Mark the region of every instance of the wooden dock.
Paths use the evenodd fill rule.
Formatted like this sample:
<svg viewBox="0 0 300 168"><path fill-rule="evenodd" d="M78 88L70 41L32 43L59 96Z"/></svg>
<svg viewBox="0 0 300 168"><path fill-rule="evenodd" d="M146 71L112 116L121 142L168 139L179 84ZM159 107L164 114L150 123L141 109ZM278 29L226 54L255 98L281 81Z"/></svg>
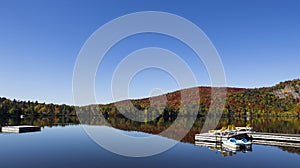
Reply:
<svg viewBox="0 0 300 168"><path fill-rule="evenodd" d="M226 140L230 138L241 138L239 139L244 138L249 139L249 137L247 133L239 133L232 135L215 135L211 133L204 133L200 134L196 134L195 136L195 140L198 141L215 142L223 142L221 141Z"/></svg>
<svg viewBox="0 0 300 168"><path fill-rule="evenodd" d="M300 135L298 134L286 134L272 133L256 132L251 132L253 133L248 133L248 135L252 136L253 140L257 140L272 141L290 142L300 143Z"/></svg>
<svg viewBox="0 0 300 168"><path fill-rule="evenodd" d="M195 141L195 145L197 146L204 147L208 147L214 149L221 149L222 147L222 143L210 142L199 141Z"/></svg>
<svg viewBox="0 0 300 168"><path fill-rule="evenodd" d="M32 126L24 125L22 126L8 126L2 127L2 132L5 133L18 133L33 132L41 131L41 127L37 126Z"/></svg>
<svg viewBox="0 0 300 168"><path fill-rule="evenodd" d="M300 143L295 142L291 142L277 141L260 140L259 140L253 140L252 142L253 144L262 145L274 146L283 147L289 147L300 148Z"/></svg>
<svg viewBox="0 0 300 168"><path fill-rule="evenodd" d="M299 147L300 149L300 135L298 134L284 134L274 133L254 132L248 132L247 135L251 137L252 137L252 143L256 144L265 145L275 146L290 147ZM228 136L214 135L210 133L204 133L200 134L196 134L195 137L195 144L200 144L197 142L207 142L222 143L222 141L232 137L234 138L237 135L233 136Z"/></svg>

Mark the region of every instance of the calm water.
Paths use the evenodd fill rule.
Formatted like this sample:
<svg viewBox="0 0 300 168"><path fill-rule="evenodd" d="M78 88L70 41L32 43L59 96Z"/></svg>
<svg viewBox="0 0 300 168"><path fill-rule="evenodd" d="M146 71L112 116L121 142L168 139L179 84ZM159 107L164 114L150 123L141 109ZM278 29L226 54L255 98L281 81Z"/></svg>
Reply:
<svg viewBox="0 0 300 168"><path fill-rule="evenodd" d="M146 167L185 167L190 166L209 167L215 167L219 166L226 167L281 167L285 166L290 167L299 167L300 159L300 148L256 145L252 145L252 151L244 152L227 152L210 149L207 147L194 146L194 135L200 132L204 121L203 117L196 120L192 128L185 138L174 147L163 153L154 156L141 158L134 158L124 157L107 151L91 140L84 130L77 117L57 118L27 118L23 119L15 118L0 118L0 125L33 125L42 126L41 132L26 133L20 134L12 134L0 133L0 168L10 167L14 168L23 167L75 167L115 167L119 166L126 167L135 167L139 166ZM225 125L232 124L239 126L252 125L256 131L270 132L289 133L299 134L300 130L300 122L299 118L260 118L256 119L238 118L222 118L219 123L219 128ZM124 118L109 119L109 121L114 128L108 127L110 129L116 129L122 133L131 136L148 136L152 134L156 134L166 129L172 124L172 120L160 118L153 122L147 123L139 123L133 122ZM98 128L104 124L99 118L89 118L84 122L90 124L85 126ZM188 118L181 121L182 126L190 120ZM158 137L164 140L171 140L164 137Z"/></svg>
<svg viewBox="0 0 300 168"><path fill-rule="evenodd" d="M201 167L299 167L300 159L300 155L296 153L292 153L284 151L280 148L276 147L257 145L253 145L252 152L243 153L239 152L230 157L225 157L217 151L210 150L205 147L198 147L191 143L186 143L180 142L173 148L163 153L154 156L142 158L132 158L120 156L109 152L102 148L92 141L84 131L83 126L79 125L71 125L62 127L62 126L47 127L42 128L41 132L14 134L10 134L0 133L0 162L1 168L53 167L60 168L67 167L80 168L87 167L91 168L96 167L190 167L194 166ZM145 136L145 133L139 132L120 131L123 133L135 136Z"/></svg>

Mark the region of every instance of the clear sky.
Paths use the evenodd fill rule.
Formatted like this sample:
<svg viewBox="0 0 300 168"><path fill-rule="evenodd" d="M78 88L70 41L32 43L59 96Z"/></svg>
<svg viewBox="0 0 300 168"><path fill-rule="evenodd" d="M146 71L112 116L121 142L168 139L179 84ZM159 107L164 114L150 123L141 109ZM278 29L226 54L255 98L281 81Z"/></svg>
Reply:
<svg viewBox="0 0 300 168"><path fill-rule="evenodd" d="M105 1L79 0L70 1L56 0L0 0L0 96L22 100L36 100L49 103L60 103L72 104L72 81L73 71L77 56L82 46L95 30L107 22L120 16L134 12L143 11L161 11L173 13L183 17L193 22L205 32L217 49L224 65L228 86L239 87L253 87L270 86L285 80L299 78L300 74L300 1L294 0L240 0L232 1L214 0L200 1L153 0L149 1L143 0L109 0ZM198 85L211 85L203 65L189 48L176 40L168 37L156 34L144 34L130 37L121 41L108 52L99 68L96 78L96 92L99 103L106 103L112 101L110 95L110 77L121 59L133 51L145 47L159 47L166 48L180 55L189 65L197 78ZM175 80L166 73L155 69L148 69L137 74L129 85L130 97L135 98L148 96L153 88L161 88L165 93L178 89Z"/></svg>

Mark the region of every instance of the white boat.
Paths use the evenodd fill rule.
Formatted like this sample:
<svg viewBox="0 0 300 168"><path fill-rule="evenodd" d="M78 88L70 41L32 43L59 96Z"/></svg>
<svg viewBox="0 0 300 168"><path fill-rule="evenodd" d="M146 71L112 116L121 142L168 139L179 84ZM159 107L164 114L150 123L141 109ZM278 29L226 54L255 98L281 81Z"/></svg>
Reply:
<svg viewBox="0 0 300 168"><path fill-rule="evenodd" d="M252 147L252 143L253 142L247 141L248 140L244 138L240 140L237 140L239 144L240 143L246 147L247 148L251 148Z"/></svg>
<svg viewBox="0 0 300 168"><path fill-rule="evenodd" d="M225 126L218 130L209 130L209 133L213 135L227 135L227 134L231 135L236 134L249 133L253 132L253 127L248 126L244 127L236 127L233 125L228 125L230 126Z"/></svg>
<svg viewBox="0 0 300 168"><path fill-rule="evenodd" d="M242 144L243 146L243 142L241 141L239 141L234 138L229 138L231 139L225 140L223 141L223 145L229 148L234 149L239 149Z"/></svg>
<svg viewBox="0 0 300 168"><path fill-rule="evenodd" d="M244 148L248 149L252 147L252 143L249 141L248 141L244 138L240 140L236 140L235 138L231 138L227 140L225 140L223 141L223 145L229 148L233 149L237 149Z"/></svg>
<svg viewBox="0 0 300 168"><path fill-rule="evenodd" d="M249 133L253 132L253 127L236 127L236 129L238 132Z"/></svg>

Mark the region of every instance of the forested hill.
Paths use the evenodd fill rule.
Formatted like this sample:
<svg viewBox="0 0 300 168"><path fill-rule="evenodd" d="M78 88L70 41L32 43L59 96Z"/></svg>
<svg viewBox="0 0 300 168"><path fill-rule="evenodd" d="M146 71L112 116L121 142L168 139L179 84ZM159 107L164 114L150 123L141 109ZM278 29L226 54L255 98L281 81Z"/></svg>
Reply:
<svg viewBox="0 0 300 168"><path fill-rule="evenodd" d="M175 117L179 111L181 103L181 91L176 91L160 96L151 98L151 102L156 102L155 105L150 107L150 99L146 98L137 100L131 100L135 108L130 107L128 101L119 102L120 107L117 109L113 103L104 105L92 105L83 107L79 107L76 112L74 106L49 104L35 102L11 100L4 98L0 98L0 116L18 116L22 115L29 116L64 115L67 116L72 115L76 115L76 113L85 114L96 115L100 113L104 114L107 117L119 115L118 110L123 110L130 115L136 115L136 109L142 110L146 114L152 115L161 114L165 117ZM257 88L253 89L237 88L227 88L227 94L225 106L216 107L214 110L222 110L224 115L245 115L260 116L264 115L275 116L299 116L300 112L300 79L280 83L272 87ZM200 101L199 112L199 116L206 115L211 103L211 87L198 87L200 99L195 99L194 88L184 90L189 92L189 102L188 106L192 107ZM182 112L189 116L189 107L186 108L188 109ZM162 103L164 98L167 98L167 103Z"/></svg>

